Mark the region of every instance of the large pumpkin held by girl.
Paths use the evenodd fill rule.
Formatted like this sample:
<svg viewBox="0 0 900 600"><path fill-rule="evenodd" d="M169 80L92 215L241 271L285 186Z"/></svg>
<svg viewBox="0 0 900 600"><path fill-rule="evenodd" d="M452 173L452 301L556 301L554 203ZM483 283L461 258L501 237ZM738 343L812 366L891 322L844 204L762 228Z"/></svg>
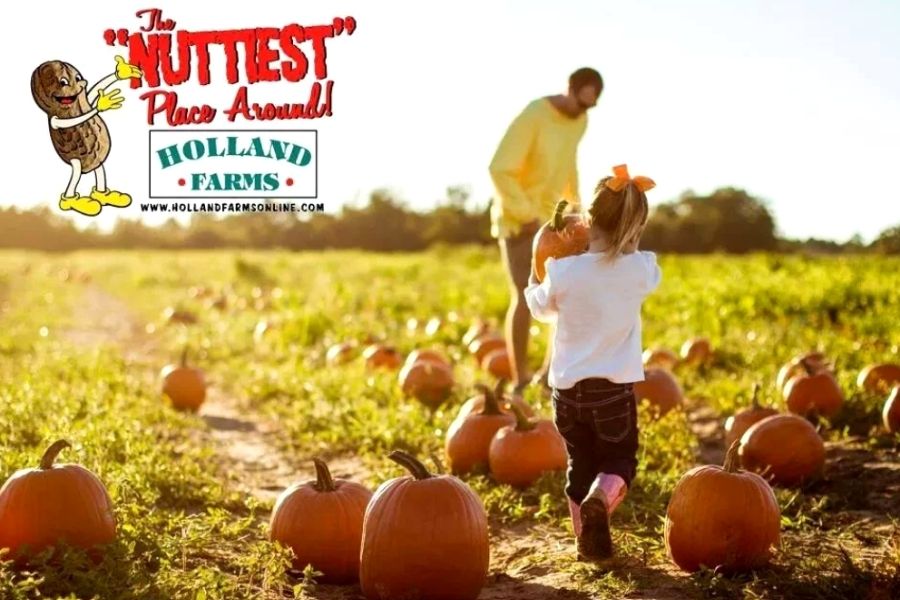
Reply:
<svg viewBox="0 0 900 600"><path fill-rule="evenodd" d="M291 547L294 554L293 567L302 571L308 564L323 574L322 581L328 583L349 583L358 580L360 549L364 516L367 505L372 495L371 491L357 483L340 479L333 479L326 463L319 459L314 459L317 476L316 480L294 485L283 492L276 502L270 519L270 539Z"/></svg>
<svg viewBox="0 0 900 600"><path fill-rule="evenodd" d="M553 216L550 220L541 227L534 239L532 248L534 275L539 282L543 281L546 274L545 263L548 258L560 258L580 254L586 251L590 243L590 230L584 219L577 215L562 215L568 203L564 199L557 203Z"/></svg>
<svg viewBox="0 0 900 600"><path fill-rule="evenodd" d="M770 560L772 549L778 546L780 537L780 509L770 485L757 474L738 470L738 441L729 447L723 467L708 465L696 467L687 472L676 485L667 508L665 524L665 542L668 555L675 564L685 571L694 572L703 566L728 572L741 572L764 566Z"/></svg>
<svg viewBox="0 0 900 600"><path fill-rule="evenodd" d="M412 474L386 481L377 489L366 510L361 553L360 582L363 593L368 600L397 600L411 598L430 600L476 600L486 582L489 564L489 543L487 517L481 500L464 482L450 475L432 475L414 456L397 450L389 456Z"/></svg>
<svg viewBox="0 0 900 600"><path fill-rule="evenodd" d="M11 558L25 558L62 543L88 550L94 550L98 546L110 543L116 538L116 521L111 500L102 482L92 472L77 464L54 464L55 459L63 449L71 447L68 441L60 440L52 444L43 455L38 468L22 469L13 474L0 489L0 548L9 548Z"/></svg>

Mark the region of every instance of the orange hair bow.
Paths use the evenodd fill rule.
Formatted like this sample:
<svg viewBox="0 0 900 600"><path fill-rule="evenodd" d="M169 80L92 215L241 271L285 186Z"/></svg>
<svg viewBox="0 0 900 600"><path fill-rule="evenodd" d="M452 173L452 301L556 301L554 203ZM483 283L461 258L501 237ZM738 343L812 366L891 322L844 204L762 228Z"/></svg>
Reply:
<svg viewBox="0 0 900 600"><path fill-rule="evenodd" d="M655 187L655 182L648 177L642 176L637 176L633 178L629 175L626 163L613 167L613 177L606 181L605 185L612 190L617 192L623 189L629 182L634 184L638 190L645 192Z"/></svg>

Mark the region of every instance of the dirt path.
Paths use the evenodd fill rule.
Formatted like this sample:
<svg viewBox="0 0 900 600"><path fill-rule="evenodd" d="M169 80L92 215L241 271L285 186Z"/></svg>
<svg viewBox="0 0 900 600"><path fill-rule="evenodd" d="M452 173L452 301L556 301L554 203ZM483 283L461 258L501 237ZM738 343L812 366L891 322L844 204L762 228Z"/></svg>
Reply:
<svg viewBox="0 0 900 600"><path fill-rule="evenodd" d="M208 427L200 433L218 448L222 473L233 489L251 494L263 500L273 500L286 487L297 480L312 477L313 468L298 472L270 440L275 427L245 409L239 409L237 401L215 386L210 386L207 399L199 414ZM151 335L123 302L94 285L87 285L80 306L91 306L91 311L78 314L71 327L64 332L65 339L86 348L108 345L116 347L127 362L147 373L148 385L158 385L157 372L167 360Z"/></svg>
<svg viewBox="0 0 900 600"><path fill-rule="evenodd" d="M724 433L720 416L707 404L701 400L689 400L685 408L688 421L691 429L698 441L697 464L709 464L722 465L725 457L724 438Z"/></svg>

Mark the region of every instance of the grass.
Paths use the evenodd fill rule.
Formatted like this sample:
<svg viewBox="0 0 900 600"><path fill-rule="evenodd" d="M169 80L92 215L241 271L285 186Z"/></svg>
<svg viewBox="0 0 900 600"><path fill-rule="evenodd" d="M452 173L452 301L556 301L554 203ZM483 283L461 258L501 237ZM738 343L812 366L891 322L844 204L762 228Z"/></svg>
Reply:
<svg viewBox="0 0 900 600"><path fill-rule="evenodd" d="M296 466L306 465L312 456L356 457L371 488L400 472L384 456L398 447L427 458L441 455L445 430L475 382L488 380L459 345L461 335L476 316L500 323L506 308L507 285L494 250L473 248L418 254L199 252L95 252L53 256L0 253L0 410L0 476L34 464L48 442L63 436L77 443L62 459L82 463L105 481L117 509L120 537L99 567L83 570L74 551L71 565L21 574L7 565L0 569L0 598L254 598L317 594L284 571L288 554L265 540L269 505L227 489L215 451L202 443L205 426L200 418L178 414L160 402L155 373L185 346L216 387L279 426L272 439ZM644 344L673 348L697 334L709 337L718 353L707 368L681 368L676 373L689 398L688 408L655 420L642 411L639 474L629 497L616 514L616 540L623 559L612 567L599 568L571 561L568 554L535 551L530 561L566 575L568 586L595 597L620 597L663 589L675 597L809 598L896 597L900 592L900 506L896 457L897 439L880 431L881 396L858 393L854 378L865 363L900 361L900 259L860 257L825 259L760 255L748 257L663 257L663 285L644 305ZM774 383L777 368L794 354L819 347L838 362L838 379L847 397L845 408L823 433L830 444L826 477L802 490L776 490L782 510L783 544L771 568L736 578L708 572L687 576L677 573L666 558L662 532L666 503L678 478L699 460L700 446L691 422L700 408L723 418L747 404L753 383L762 383L761 401L784 408ZM448 404L432 413L400 395L395 372L367 372L359 359L341 367L326 367L325 352L332 343L370 336L387 340L403 352L434 346L452 358L458 384ZM151 335L157 351L141 359L127 359L111 344L85 350L65 339L91 286L122 300ZM563 474L548 474L525 492L497 485L484 475L468 477L497 527L546 526L568 541L568 516L561 498ZM195 326L166 326L160 315L167 306L190 309L201 319ZM226 297L225 309L208 308L211 299L191 298L189 288L203 285ZM546 331L537 327L530 357L537 367L546 344ZM549 402L535 389L526 397L545 418L550 416ZM433 336L425 332L424 323L439 316L443 325ZM252 335L260 319L273 325L259 341Z"/></svg>

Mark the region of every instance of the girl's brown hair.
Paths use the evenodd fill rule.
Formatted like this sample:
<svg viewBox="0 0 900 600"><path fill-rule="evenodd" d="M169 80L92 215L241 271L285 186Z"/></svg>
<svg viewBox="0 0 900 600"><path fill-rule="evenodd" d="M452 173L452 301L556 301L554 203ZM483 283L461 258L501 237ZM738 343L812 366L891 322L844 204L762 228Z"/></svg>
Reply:
<svg viewBox="0 0 900 600"><path fill-rule="evenodd" d="M609 240L608 257L615 258L623 254L625 248L639 236L649 216L649 207L646 195L633 181L627 181L618 191L607 185L617 179L613 177L604 177L595 188L595 197L589 211L592 227L595 226L607 235Z"/></svg>

